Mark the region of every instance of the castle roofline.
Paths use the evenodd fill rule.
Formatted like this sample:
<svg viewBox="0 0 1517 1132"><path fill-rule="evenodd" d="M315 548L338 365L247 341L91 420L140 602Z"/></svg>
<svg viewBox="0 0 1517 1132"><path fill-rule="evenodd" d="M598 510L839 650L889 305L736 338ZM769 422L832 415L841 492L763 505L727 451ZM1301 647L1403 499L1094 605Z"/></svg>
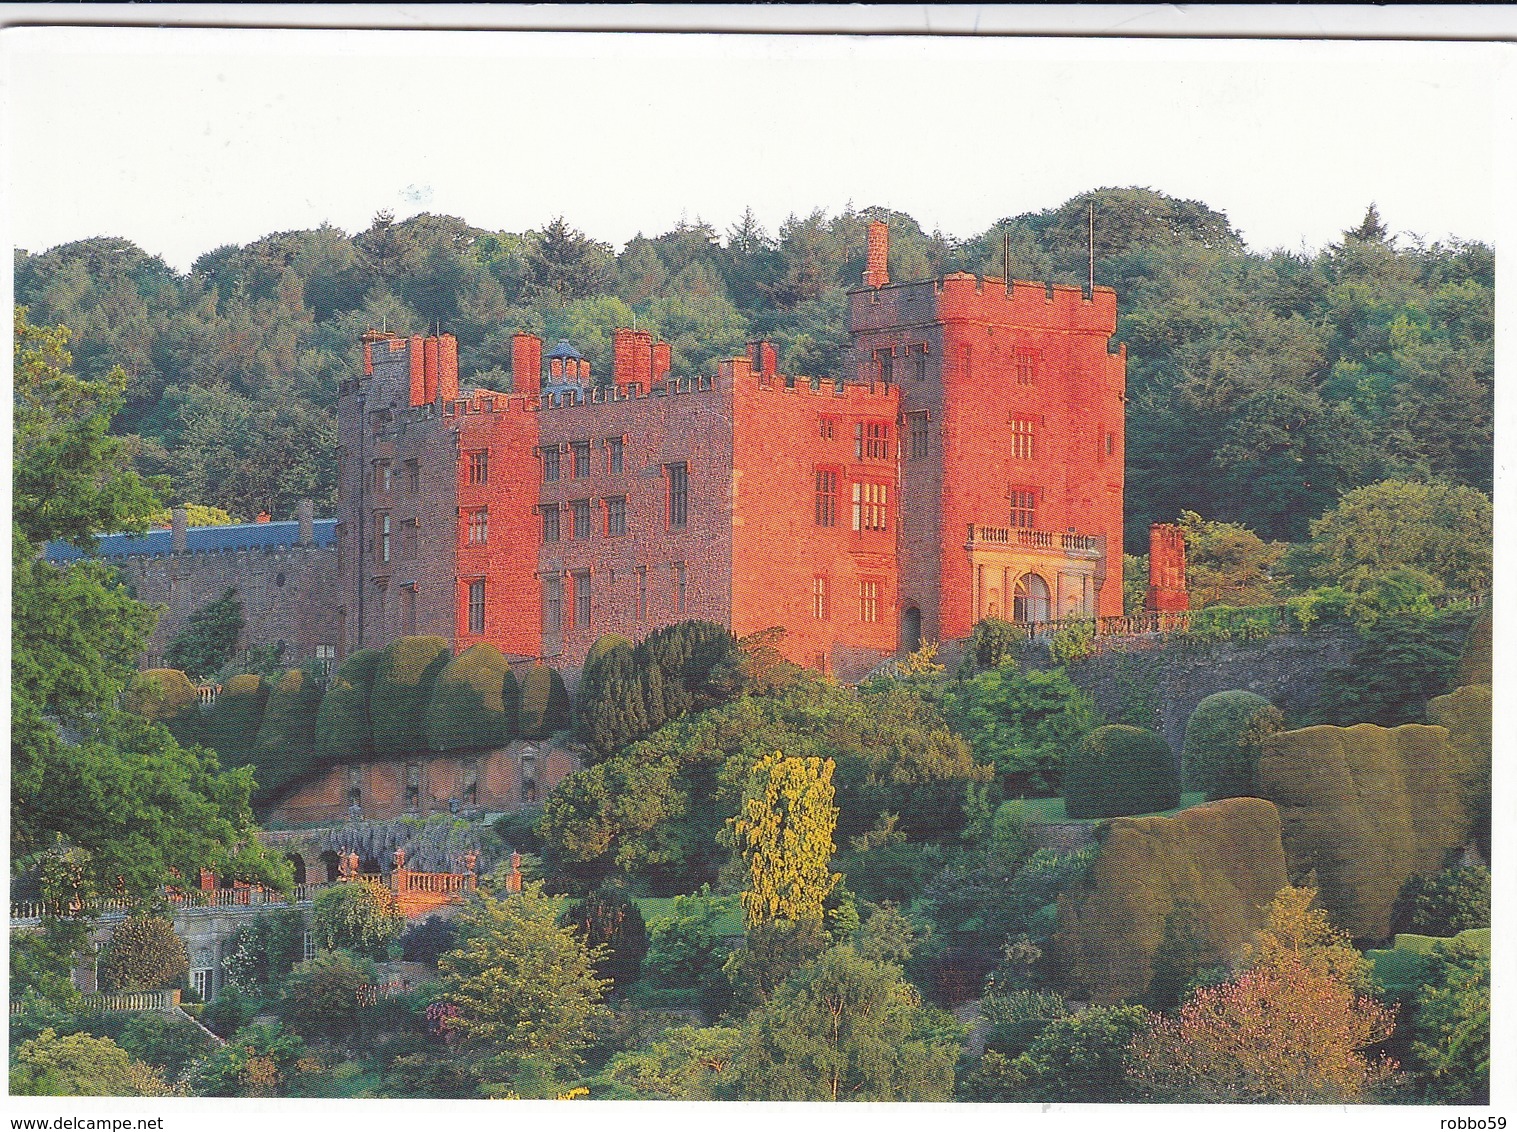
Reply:
<svg viewBox="0 0 1517 1132"><path fill-rule="evenodd" d="M192 527L186 529L186 553L203 553L255 549L273 549L299 545L299 520ZM95 536L95 557L120 558L162 556L172 553L172 530L160 527L140 534L116 533ZM48 542L44 549L44 557L49 562L64 563L92 556L72 545L62 542ZM315 519L312 524L312 545L318 547L335 547L337 519Z"/></svg>

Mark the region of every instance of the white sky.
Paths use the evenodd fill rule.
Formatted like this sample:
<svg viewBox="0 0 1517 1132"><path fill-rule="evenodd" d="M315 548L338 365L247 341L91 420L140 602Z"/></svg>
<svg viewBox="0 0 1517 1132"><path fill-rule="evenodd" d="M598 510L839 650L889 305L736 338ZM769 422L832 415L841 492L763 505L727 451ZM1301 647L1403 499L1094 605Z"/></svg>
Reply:
<svg viewBox="0 0 1517 1132"><path fill-rule="evenodd" d="M883 204L953 236L972 236L1003 216L1053 207L1086 188L1140 184L1223 210L1253 248L1322 246L1358 220L1372 200L1393 232L1496 241L1497 131L1511 136L1511 85L1504 83L1509 43L713 35L11 27L0 34L4 188L12 244L34 252L91 235L125 236L183 271L205 250L326 221L354 233L380 210L455 214L480 227L523 231L562 213L574 226L615 245L701 217L723 232L750 206L773 234L789 213ZM872 26L1014 26L1021 9L842 12ZM1096 27L1167 29L1175 9L1097 9ZM1480 30L1478 13L1456 13L1429 26L1441 31ZM351 22L406 15L406 10L324 10ZM778 21L793 11L735 13Z"/></svg>

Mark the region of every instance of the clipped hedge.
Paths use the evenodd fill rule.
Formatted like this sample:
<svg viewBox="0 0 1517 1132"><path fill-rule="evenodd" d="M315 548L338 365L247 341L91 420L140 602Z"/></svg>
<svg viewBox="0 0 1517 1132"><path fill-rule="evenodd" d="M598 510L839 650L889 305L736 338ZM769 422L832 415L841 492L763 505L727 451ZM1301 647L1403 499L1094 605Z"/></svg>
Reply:
<svg viewBox="0 0 1517 1132"><path fill-rule="evenodd" d="M255 778L257 799L267 799L282 787L312 770L317 760L316 739L316 721L322 697L322 690L302 669L289 669L269 693L256 739L255 756Z"/></svg>
<svg viewBox="0 0 1517 1132"><path fill-rule="evenodd" d="M1393 904L1405 881L1414 874L1438 872L1448 850L1462 846L1470 824L1463 803L1458 761L1444 727L1409 724L1390 729L1366 723L1345 728L1318 726L1274 733L1262 743L1259 771L1260 790L1280 809L1287 864L1293 879L1301 881L1314 871L1321 905L1356 939L1383 939L1389 934Z"/></svg>
<svg viewBox="0 0 1517 1132"><path fill-rule="evenodd" d="M130 993L154 990L170 986L188 971L188 958L185 943L176 933L170 920L161 916L133 915L117 925L100 955L98 976L105 993Z"/></svg>
<svg viewBox="0 0 1517 1132"><path fill-rule="evenodd" d="M1059 898L1059 926L1053 942L1073 981L1095 1004L1110 1004L1145 994L1153 978L1154 960L1164 942L1171 914L1181 909L1189 918L1189 926L1217 960L1232 959L1264 923L1266 906L1288 882L1279 813L1273 804L1257 798L1230 798L1194 807L1171 817L1117 818L1110 822L1100 854L1085 875L1084 886Z"/></svg>
<svg viewBox="0 0 1517 1132"><path fill-rule="evenodd" d="M1266 735L1282 728L1283 714L1262 697L1246 691L1235 690L1216 693L1201 700L1187 722L1182 751L1182 782L1185 790L1204 792L1210 799L1255 795L1260 740Z"/></svg>
<svg viewBox="0 0 1517 1132"><path fill-rule="evenodd" d="M322 699L316 718L315 741L318 759L326 763L362 761L371 757L373 750L368 704L375 674L383 657L382 649L360 649L348 655L337 668Z"/></svg>
<svg viewBox="0 0 1517 1132"><path fill-rule="evenodd" d="M541 665L535 665L525 673L520 685L519 732L523 739L542 739L567 728L570 722L570 699L564 682L557 670Z"/></svg>
<svg viewBox="0 0 1517 1132"><path fill-rule="evenodd" d="M1448 732L1451 753L1457 773L1472 778L1488 776L1491 769L1492 691L1490 685L1470 685L1459 688L1447 695L1434 698L1428 702L1427 717L1430 724L1444 727Z"/></svg>
<svg viewBox="0 0 1517 1132"><path fill-rule="evenodd" d="M373 749L376 756L405 756L427 749L427 709L436 679L451 658L450 644L443 638L435 636L400 637L385 647L375 673L372 691L369 698L369 718L372 730Z"/></svg>
<svg viewBox="0 0 1517 1132"><path fill-rule="evenodd" d="M256 763L256 741L269 691L261 677L255 674L240 674L227 681L204 719L206 742L218 752L220 764L224 769Z"/></svg>
<svg viewBox="0 0 1517 1132"><path fill-rule="evenodd" d="M181 670L161 668L139 672L133 679L122 699L122 708L153 722L171 723L181 716L197 712L199 707L198 689Z"/></svg>
<svg viewBox="0 0 1517 1132"><path fill-rule="evenodd" d="M1492 931L1488 928L1462 930L1453 937L1439 937L1411 934L1396 934L1390 948L1366 951L1366 958L1372 963L1374 983L1390 996L1404 996L1416 992L1427 979L1428 960L1437 945L1452 943L1473 948L1489 957Z"/></svg>
<svg viewBox="0 0 1517 1132"><path fill-rule="evenodd" d="M1491 604L1487 603L1482 607L1469 628L1455 674L1457 683L1461 685L1490 685L1492 680L1493 625Z"/></svg>
<svg viewBox="0 0 1517 1132"><path fill-rule="evenodd" d="M510 674L509 664L497 648L487 642L472 646L448 662L436 678L426 715L427 746L435 751L500 747L512 740L515 729L515 704L508 705L505 696L506 682Z"/></svg>
<svg viewBox="0 0 1517 1132"><path fill-rule="evenodd" d="M620 746L649 734L642 681L636 666L632 646L621 640L595 658L594 667L587 663L580 690L577 723L580 738L594 754L605 756Z"/></svg>
<svg viewBox="0 0 1517 1132"><path fill-rule="evenodd" d="M1063 782L1067 816L1071 818L1103 818L1162 811L1179 805L1180 787L1172 752L1162 737L1155 732L1125 725L1106 725L1091 732L1065 760Z"/></svg>

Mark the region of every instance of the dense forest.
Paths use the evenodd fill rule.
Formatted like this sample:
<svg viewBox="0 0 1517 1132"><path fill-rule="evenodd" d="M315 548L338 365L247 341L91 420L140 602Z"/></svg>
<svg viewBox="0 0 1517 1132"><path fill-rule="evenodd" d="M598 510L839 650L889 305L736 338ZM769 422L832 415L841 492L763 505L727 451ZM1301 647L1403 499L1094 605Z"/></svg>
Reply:
<svg viewBox="0 0 1517 1132"><path fill-rule="evenodd" d="M671 342L675 373L708 372L755 336L775 341L785 372L821 376L837 372L847 343L845 294L861 278L868 221L891 224L891 278L906 281L958 270L1058 282L1083 283L1088 268L1087 219L1093 209L1096 280L1119 294L1118 339L1129 344L1127 550L1145 551L1147 525L1192 511L1210 520L1242 524L1268 539L1303 540L1309 523L1354 488L1383 480L1436 481L1491 491L1494 252L1481 242L1426 243L1390 233L1373 207L1333 245L1316 253L1249 250L1222 212L1145 189L1123 188L1084 193L1053 209L1008 218L965 240L923 230L909 215L880 208L791 216L773 236L749 213L723 234L699 220L651 238L637 235L619 252L557 218L538 231L488 232L453 217L422 214L398 223L385 212L354 237L332 227L272 234L243 247L227 245L202 254L185 276L123 238L98 237L15 258L15 292L33 324L70 326L75 369L96 378L121 365L128 375L125 407L113 423L142 475L168 475L174 499L221 507L244 520L263 510L284 518L304 496L329 509L335 502L335 405L338 380L356 367L358 336L370 325L405 334L443 329L458 336L462 378L488 388L509 389L509 340L518 329L570 340L607 376L611 330L633 324Z"/></svg>

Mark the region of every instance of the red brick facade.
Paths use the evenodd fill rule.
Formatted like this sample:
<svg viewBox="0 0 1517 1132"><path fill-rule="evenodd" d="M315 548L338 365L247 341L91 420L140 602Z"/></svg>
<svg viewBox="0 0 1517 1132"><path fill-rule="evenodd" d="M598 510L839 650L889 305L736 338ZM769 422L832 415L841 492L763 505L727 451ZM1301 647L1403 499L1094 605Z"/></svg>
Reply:
<svg viewBox="0 0 1517 1132"><path fill-rule="evenodd" d="M792 659L849 678L918 641L964 637L987 614L1029 619L1121 613L1124 356L1108 352L1116 316L1115 293L952 275L938 281L890 285L886 228L872 225L864 288L850 294L853 346L844 381L797 379L778 374L773 346L756 342L712 376L670 378L669 349L646 332L616 330L610 382L592 386L588 364L565 342L548 355L530 334L513 338L514 393L459 390L453 337L403 339L366 334L364 377L345 383L339 405L343 652L420 632L445 636L459 649L485 639L519 660L540 658L572 670L599 636L612 631L636 640L660 626L695 617L718 621L740 635L780 625Z"/></svg>
<svg viewBox="0 0 1517 1132"><path fill-rule="evenodd" d="M1189 600L1186 585L1186 552L1182 529L1177 524L1151 524L1150 541L1149 583L1145 604L1145 610L1164 612L1184 611L1189 609Z"/></svg>

